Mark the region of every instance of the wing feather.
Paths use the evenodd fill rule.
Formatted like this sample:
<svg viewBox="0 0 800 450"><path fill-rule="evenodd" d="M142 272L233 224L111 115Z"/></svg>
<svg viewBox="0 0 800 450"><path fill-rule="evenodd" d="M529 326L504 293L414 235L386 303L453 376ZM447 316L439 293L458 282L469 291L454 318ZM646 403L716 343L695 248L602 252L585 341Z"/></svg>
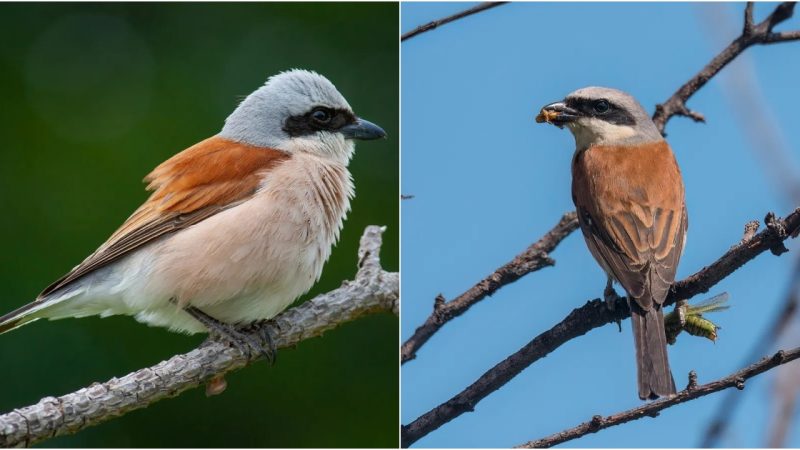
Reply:
<svg viewBox="0 0 800 450"><path fill-rule="evenodd" d="M652 308L652 302L662 303L673 281L682 251L687 224L680 173L668 146L664 143L655 147L593 147L577 155L573 163L573 193L583 234L592 253L610 275L620 282L629 294L645 310Z"/></svg>

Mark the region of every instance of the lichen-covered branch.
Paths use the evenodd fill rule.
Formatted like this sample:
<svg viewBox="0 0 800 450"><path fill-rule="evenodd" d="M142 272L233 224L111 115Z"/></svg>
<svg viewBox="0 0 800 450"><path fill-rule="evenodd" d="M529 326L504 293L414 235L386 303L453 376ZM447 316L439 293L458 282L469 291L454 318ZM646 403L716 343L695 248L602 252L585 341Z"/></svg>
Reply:
<svg viewBox="0 0 800 450"><path fill-rule="evenodd" d="M744 24L742 34L738 37L713 59L699 72L683 85L665 102L656 106L656 111L652 119L662 134L667 121L675 115L688 117L698 122L705 122L703 114L690 110L686 105L686 101L701 88L724 67L752 45L761 44L770 44L800 40L800 31L774 32L774 27L790 18L793 14L795 2L785 2L778 5L768 17L758 24L753 23L753 3L749 2L745 10Z"/></svg>
<svg viewBox="0 0 800 450"><path fill-rule="evenodd" d="M595 299L574 310L562 321L539 335L519 350L486 372L473 383L454 397L430 410L409 424L402 427L401 436L403 446L407 447L434 430L464 413L473 411L476 404L519 374L524 369L570 340L583 335L595 328L627 318L631 315L625 297L618 297L612 312L601 299ZM800 207L783 219L776 218L772 213L767 214L764 229L748 239L743 239L713 263L685 279L674 284L664 304L666 306L673 304L679 299L688 299L705 292L752 259L768 250L777 255L786 251L783 241L800 233Z"/></svg>
<svg viewBox="0 0 800 450"><path fill-rule="evenodd" d="M697 375L690 371L688 387L674 395L619 413L609 416L596 415L589 421L572 428L535 441L530 441L515 448L548 448L601 430L645 417L657 417L660 411L675 405L683 403L723 390L734 387L740 390L744 389L746 380L781 365L800 358L800 347L785 351L779 351L771 357L764 358L760 361L748 367L721 379L702 385L697 385Z"/></svg>
<svg viewBox="0 0 800 450"><path fill-rule="evenodd" d="M447 17L429 22L401 35L401 41L404 41L410 38L434 29L440 26L479 12L504 4L509 2L484 2L475 6Z"/></svg>
<svg viewBox="0 0 800 450"><path fill-rule="evenodd" d="M423 324L417 328L412 336L402 345L400 362L404 363L416 357L416 353L444 324L467 311L473 305L491 295L504 286L513 282L527 274L555 264L554 260L549 257L549 252L553 251L561 241L579 227L576 212L570 212L563 215L557 224L540 239L510 261L469 289L454 299L448 302L440 295L435 299L433 311Z"/></svg>
<svg viewBox="0 0 800 450"><path fill-rule="evenodd" d="M103 383L97 383L61 397L47 397L34 405L21 408L0 416L0 447L27 446L52 437L73 433L140 408L219 378L225 373L245 367L257 359L249 359L238 350L220 342L207 341L203 345L187 353L175 356L158 364ZM275 348L291 347L304 340L318 336L342 324L371 313L399 311L399 278L397 273L388 273L381 268L379 256L384 228L370 225L362 234L358 256L358 271L354 280L344 282L342 286L288 310L262 325L252 328L250 332L255 339L262 340L259 327L265 327L273 337Z"/></svg>

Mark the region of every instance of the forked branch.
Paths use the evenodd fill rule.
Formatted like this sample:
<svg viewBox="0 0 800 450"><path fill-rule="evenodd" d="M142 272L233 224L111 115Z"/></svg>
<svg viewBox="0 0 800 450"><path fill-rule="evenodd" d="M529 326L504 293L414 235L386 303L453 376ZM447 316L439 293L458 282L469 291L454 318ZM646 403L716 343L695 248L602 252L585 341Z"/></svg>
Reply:
<svg viewBox="0 0 800 450"><path fill-rule="evenodd" d="M733 41L698 73L683 85L665 102L656 106L656 111L653 117L653 121L662 133L668 120L675 115L688 117L697 122L705 122L705 117L701 114L686 107L686 101L701 88L723 68L752 45L761 44L770 44L800 40L800 30L784 32L773 32L774 27L790 18L793 14L796 2L785 2L778 5L768 17L758 24L753 23L753 3L749 2L745 9L743 33Z"/></svg>

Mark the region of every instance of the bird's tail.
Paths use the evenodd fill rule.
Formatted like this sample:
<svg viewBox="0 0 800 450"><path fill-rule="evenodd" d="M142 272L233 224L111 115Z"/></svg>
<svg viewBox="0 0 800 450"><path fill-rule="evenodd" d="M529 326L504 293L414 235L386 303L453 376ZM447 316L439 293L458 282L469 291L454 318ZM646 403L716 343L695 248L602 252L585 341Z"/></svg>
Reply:
<svg viewBox="0 0 800 450"><path fill-rule="evenodd" d="M655 399L659 397L674 394L676 389L669 365L662 307L655 304L648 310L643 309L634 301L630 301L632 325L636 350L638 389L641 400L650 399Z"/></svg>
<svg viewBox="0 0 800 450"><path fill-rule="evenodd" d="M58 292L36 300L0 317L0 334L10 331L32 322L41 318L60 318L53 316L54 307L61 304L66 300L71 299L82 292L77 289L69 289L62 292Z"/></svg>
<svg viewBox="0 0 800 450"><path fill-rule="evenodd" d="M0 334L16 329L39 318L34 316L35 312L41 309L36 306L41 306L40 302L37 300L0 317Z"/></svg>

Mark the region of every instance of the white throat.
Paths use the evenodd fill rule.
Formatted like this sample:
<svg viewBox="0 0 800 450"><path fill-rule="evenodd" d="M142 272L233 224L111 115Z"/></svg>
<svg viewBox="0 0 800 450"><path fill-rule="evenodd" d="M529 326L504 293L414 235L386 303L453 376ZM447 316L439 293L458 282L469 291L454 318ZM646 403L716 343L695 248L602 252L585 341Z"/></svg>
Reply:
<svg viewBox="0 0 800 450"><path fill-rule="evenodd" d="M353 155L355 147L354 141L345 139L343 135L339 133L320 132L312 135L287 139L280 143L280 149L292 153L305 153L338 163L346 167Z"/></svg>
<svg viewBox="0 0 800 450"><path fill-rule="evenodd" d="M581 119L577 122L568 123L567 126L574 136L576 143L576 149L580 151L595 145L612 145L629 144L636 140L637 131L634 127L622 125L617 125L591 117Z"/></svg>

